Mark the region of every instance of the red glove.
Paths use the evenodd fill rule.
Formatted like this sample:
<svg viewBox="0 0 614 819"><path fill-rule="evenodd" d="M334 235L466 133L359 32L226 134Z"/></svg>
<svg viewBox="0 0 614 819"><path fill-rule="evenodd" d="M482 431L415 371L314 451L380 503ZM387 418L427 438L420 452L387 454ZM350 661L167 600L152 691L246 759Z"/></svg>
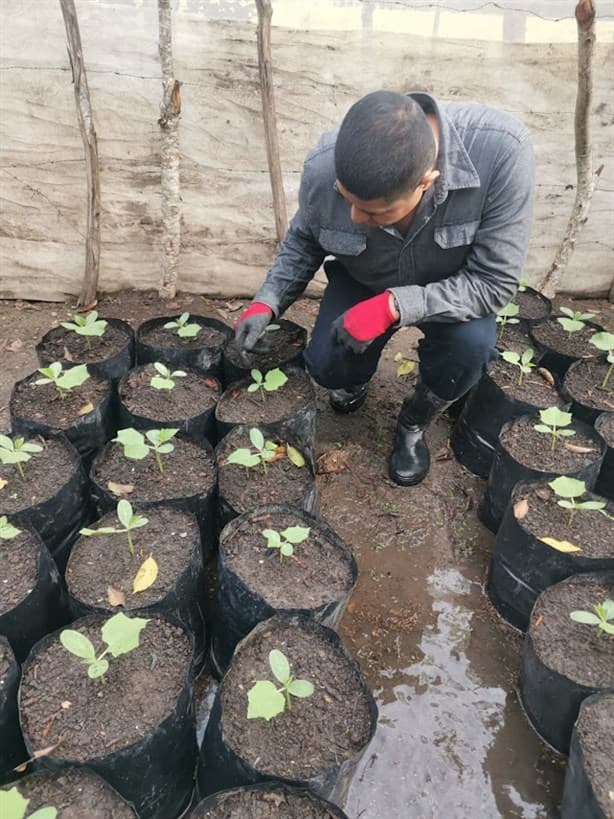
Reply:
<svg viewBox="0 0 614 819"><path fill-rule="evenodd" d="M236 343L239 350L251 351L262 334L265 328L270 322L273 316L273 310L263 303L257 302L252 302L250 306L244 311L234 324L235 336Z"/></svg>
<svg viewBox="0 0 614 819"><path fill-rule="evenodd" d="M337 341L355 353L363 353L374 339L386 332L393 325L397 318L393 313L390 306L390 291L386 291L374 297L360 302L337 318L332 325L333 332Z"/></svg>

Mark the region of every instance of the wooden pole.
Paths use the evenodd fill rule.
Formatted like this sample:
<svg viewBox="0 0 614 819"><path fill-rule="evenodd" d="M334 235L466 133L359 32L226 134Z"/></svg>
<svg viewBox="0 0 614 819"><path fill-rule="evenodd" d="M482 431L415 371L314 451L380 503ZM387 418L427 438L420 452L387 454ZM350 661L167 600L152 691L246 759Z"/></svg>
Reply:
<svg viewBox="0 0 614 819"><path fill-rule="evenodd" d="M270 0L256 0L258 15L258 25L257 38L260 84L268 164L272 190L275 224L277 241L281 242L287 232L287 212L284 192L277 132L275 104L272 82L272 69L270 35L271 29L272 8Z"/></svg>
<svg viewBox="0 0 614 819"><path fill-rule="evenodd" d="M172 51L172 24L170 0L158 0L159 40L159 53L162 71L163 93L158 123L162 130L161 153L161 185L163 230L162 235L162 275L158 294L164 298L173 298L176 294L179 256L181 247L180 168L179 131L179 123L181 108L180 84L175 78Z"/></svg>
<svg viewBox="0 0 614 819"><path fill-rule="evenodd" d="M594 25L596 14L592 0L579 0L575 8L578 36L578 82L575 113L575 145L577 180L576 194L572 212L564 236L550 268L540 283L538 289L550 298L556 294L558 285L570 259L581 231L588 218L596 178L601 172L603 165L593 174L590 113L592 97L592 61L595 39Z"/></svg>
<svg viewBox="0 0 614 819"><path fill-rule="evenodd" d="M66 30L67 48L71 67L76 104L80 130L84 146L87 178L87 220L84 276L78 300L80 307L95 303L98 284L100 255L100 214L101 208L99 167L96 134L93 121L89 91L83 57L80 33L74 0L59 0Z"/></svg>

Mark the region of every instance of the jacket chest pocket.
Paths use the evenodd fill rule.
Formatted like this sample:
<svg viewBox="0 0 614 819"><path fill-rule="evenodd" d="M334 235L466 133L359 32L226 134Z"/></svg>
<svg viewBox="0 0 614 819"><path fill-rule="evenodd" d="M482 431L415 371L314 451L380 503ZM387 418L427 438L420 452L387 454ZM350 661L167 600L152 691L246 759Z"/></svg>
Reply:
<svg viewBox="0 0 614 819"><path fill-rule="evenodd" d="M364 252L366 248L367 240L364 234L355 233L326 229L321 229L319 233L319 242L322 248L329 253L335 256L357 256Z"/></svg>
<svg viewBox="0 0 614 819"><path fill-rule="evenodd" d="M480 220L469 222L439 226L434 229L434 241L441 249L446 250L457 249L471 245L474 239L480 223Z"/></svg>

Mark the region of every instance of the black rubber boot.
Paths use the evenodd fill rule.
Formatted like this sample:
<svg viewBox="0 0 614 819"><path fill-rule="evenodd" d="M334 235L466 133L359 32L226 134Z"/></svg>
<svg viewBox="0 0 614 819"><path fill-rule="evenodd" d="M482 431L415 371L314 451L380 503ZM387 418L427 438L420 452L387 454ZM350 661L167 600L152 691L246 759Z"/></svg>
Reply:
<svg viewBox="0 0 614 819"><path fill-rule="evenodd" d="M368 381L347 390L343 389L331 390L329 397L329 401L331 406L336 412L346 414L354 412L360 408L366 400L368 387Z"/></svg>
<svg viewBox="0 0 614 819"><path fill-rule="evenodd" d="M427 475L430 465L430 454L424 438L424 434L429 424L445 410L452 402L441 399L420 381L418 381L414 393L404 401L398 418L393 448L389 462L389 475L394 482L402 486L411 486L420 483Z"/></svg>

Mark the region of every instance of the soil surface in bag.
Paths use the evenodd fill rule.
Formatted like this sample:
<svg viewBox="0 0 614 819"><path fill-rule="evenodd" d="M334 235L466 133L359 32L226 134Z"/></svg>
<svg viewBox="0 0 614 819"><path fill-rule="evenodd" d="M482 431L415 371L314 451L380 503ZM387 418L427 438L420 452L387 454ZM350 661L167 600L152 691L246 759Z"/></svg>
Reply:
<svg viewBox="0 0 614 819"><path fill-rule="evenodd" d="M594 357L602 353L594 345L590 344L590 338L599 329L595 326L585 325L581 330L569 334L556 319L552 317L532 327L531 334L536 341L556 352L575 358Z"/></svg>
<svg viewBox="0 0 614 819"><path fill-rule="evenodd" d="M368 697L357 667L333 644L311 630L277 621L268 628L262 624L237 649L230 669L222 682L221 692L223 738L229 747L258 770L274 776L305 780L315 776L325 768L336 768L361 751L369 740L371 716ZM311 681L315 689L310 698L293 698L291 708L271 719L247 719L247 693L257 680L275 681L269 666L268 657L272 649L279 649L288 658L293 678Z"/></svg>
<svg viewBox="0 0 614 819"><path fill-rule="evenodd" d="M223 346L228 336L223 331L203 323L202 317L191 315L187 324L199 324L202 328L194 338L181 338L177 333L176 329L164 329L163 324L146 329L138 334L138 342L143 345L161 348L170 348L176 350L195 350L203 348L215 348ZM164 317L164 323L176 321L179 316ZM157 319L162 322L162 318Z"/></svg>
<svg viewBox="0 0 614 819"><path fill-rule="evenodd" d="M41 360L56 361L62 361L66 360L77 363L99 362L111 358L121 352L130 341L131 337L123 328L115 326L109 322L102 337L90 337L91 350L88 346L88 338L60 326L49 331L41 346L39 353Z"/></svg>
<svg viewBox="0 0 614 819"><path fill-rule="evenodd" d="M133 504L135 500L148 501L158 501L167 499L191 497L197 494L206 494L210 492L215 481L215 465L212 454L207 450L188 440L176 437L171 440L175 447L173 451L161 456L164 471L160 472L153 451L141 460L132 460L124 457L122 445L112 443L108 445L94 463L92 476L98 484L118 496L126 496ZM122 490L118 491L108 484L120 485Z"/></svg>
<svg viewBox="0 0 614 819"><path fill-rule="evenodd" d="M574 514L572 525L569 524L570 511L558 505L559 499L546 483L533 487L527 487L515 496L516 500L514 510L516 519L523 528L538 538L549 537L561 541L568 541L582 549L577 555L594 558L614 558L614 520L610 520L598 510L579 510ZM605 512L614 517L614 502L601 497L591 492L587 492L579 498L575 498L576 502L583 502L588 500L606 502Z"/></svg>
<svg viewBox="0 0 614 819"><path fill-rule="evenodd" d="M332 814L323 804L321 800L306 793L292 793L287 790L272 786L266 789L240 789L207 799L206 802L216 801L215 807L197 807L188 815L190 819L334 819L342 813Z"/></svg>
<svg viewBox="0 0 614 819"><path fill-rule="evenodd" d="M531 614L531 635L535 652L542 663L552 670L580 685L596 689L614 688L614 640L607 634L598 633L597 626L578 623L571 619L570 612L577 610L593 612L593 606L602 603L607 599L614 599L614 583L605 583L601 581L586 581L587 575L578 575L546 589L538 598Z"/></svg>
<svg viewBox="0 0 614 819"><path fill-rule="evenodd" d="M266 475L261 463L249 468L233 463L226 463L226 459L235 449L244 448L254 449L249 438L249 428L241 426L233 428L218 446L219 493L236 512L243 513L270 503L282 503L302 507L305 496L309 488L313 483L313 476L307 461L300 468L290 461L286 451L286 443L273 439L278 446L277 458L266 463Z"/></svg>
<svg viewBox="0 0 614 819"><path fill-rule="evenodd" d="M266 332L262 338L258 341L253 351L246 353L240 353L235 344L234 337L228 341L224 349L224 358L236 368L248 370L255 368L265 372L269 369L277 367L293 358L304 348L306 335L305 330L292 322L284 319L278 320L273 319L271 324L279 325L279 329Z"/></svg>
<svg viewBox="0 0 614 819"><path fill-rule="evenodd" d="M32 748L40 748L62 742L52 756L81 762L109 755L136 742L159 726L172 713L184 684L192 653L191 643L183 630L163 620L153 617L141 632L139 647L118 657L107 655L109 665L104 684L98 679L91 680L82 661L63 647L58 636L36 655L32 655L22 671L20 694L20 716L23 732ZM98 657L107 646L101 638L101 627L109 618L94 616L75 621L71 628L87 636L93 643Z"/></svg>
<svg viewBox="0 0 614 819"><path fill-rule="evenodd" d="M601 413L595 424L595 428L604 439L610 448L614 448L614 412Z"/></svg>
<svg viewBox="0 0 614 819"><path fill-rule="evenodd" d="M107 609L127 610L149 605L163 599L174 587L178 577L189 565L195 543L199 541L198 525L194 517L179 510L163 507L152 507L144 510L134 509L136 513L146 517L148 522L145 526L132 531L135 555L130 554L126 533L89 536L81 536L73 546L66 573L66 579L69 591L77 599L92 606ZM157 576L152 585L142 591L133 592L133 583L140 567L151 555L159 567ZM94 529L110 526L121 528L115 512L110 512L88 527Z"/></svg>
<svg viewBox="0 0 614 819"><path fill-rule="evenodd" d="M32 591L37 581L40 546L38 541L32 533L23 529L17 536L11 539L0 539L0 615L14 608Z"/></svg>
<svg viewBox="0 0 614 819"><path fill-rule="evenodd" d="M30 443L34 443L43 447L42 451L31 453L31 459L22 464L26 479L24 481L19 474L16 465L4 464L0 463L0 484L8 480L0 496L0 514L9 514L38 505L55 496L58 492L76 473L76 452L62 442L61 438L44 438L36 436L26 440Z"/></svg>
<svg viewBox="0 0 614 819"><path fill-rule="evenodd" d="M514 459L525 466L544 472L554 472L561 475L571 474L594 462L600 455L600 443L593 438L577 432L572 436L558 438L555 450L551 450L552 435L536 431L533 427L540 423L539 416L530 419L524 418L511 422L500 434L500 443Z"/></svg>
<svg viewBox="0 0 614 819"><path fill-rule="evenodd" d="M489 377L511 398L528 403L536 407L545 408L556 405L561 405L561 398L554 384L554 379L550 382L535 369L531 373L522 375L522 384L518 384L520 372L519 368L499 358L491 367L488 373Z"/></svg>
<svg viewBox="0 0 614 819"><path fill-rule="evenodd" d="M592 360L588 360L579 363L568 371L564 380L564 388L577 403L602 411L612 410L614 406L614 372L610 377L606 388L600 387L610 366L609 363Z"/></svg>
<svg viewBox="0 0 614 819"><path fill-rule="evenodd" d="M220 384L213 378L207 378L195 370L184 367L175 368L186 373L186 377L176 376L171 379L176 383L171 391L158 389L150 385L151 378L159 375L152 363L131 371L120 386L120 398L124 406L135 415L162 421L189 418L202 414L216 403L221 392ZM170 370L175 370L171 365Z"/></svg>
<svg viewBox="0 0 614 819"><path fill-rule="evenodd" d="M520 354L529 348L534 349L535 346L529 334L527 326L522 323L517 324L507 324L502 331L499 325L497 327L497 339L496 346L501 350L506 350L518 352Z"/></svg>
<svg viewBox="0 0 614 819"><path fill-rule="evenodd" d="M38 423L63 430L75 424L77 420L93 412L98 403L111 392L111 383L92 375L82 384L66 392L61 399L54 384L37 385L33 382L44 376L37 372L16 385L10 400L11 414L15 417L33 420Z"/></svg>
<svg viewBox="0 0 614 819"><path fill-rule="evenodd" d="M551 313L551 306L547 300L536 292L529 288L525 290L517 292L513 300L520 308L518 318L534 321L545 318Z"/></svg>
<svg viewBox="0 0 614 819"><path fill-rule="evenodd" d="M353 584L353 578L349 555L336 544L327 539L316 527L310 527L309 538L294 546L294 555L280 559L279 549L268 549L266 539L262 534L263 529L273 529L281 534L286 528L297 526L305 527L305 518L289 513L260 515L256 512L250 519L242 522L229 538L223 540L225 557L228 568L241 578L251 591L259 595L274 609L299 608L311 609L340 598L350 590Z"/></svg>
<svg viewBox="0 0 614 819"><path fill-rule="evenodd" d="M287 372L288 380L280 389L269 392L262 390L248 392L247 387L255 382L250 377L233 383L224 393L216 409L216 417L222 422L240 424L266 422L270 423L291 416L315 398L313 388L304 370L292 369Z"/></svg>
<svg viewBox="0 0 614 819"><path fill-rule="evenodd" d="M585 769L596 797L605 817L614 817L614 796L612 792L614 787L614 694L600 695L583 704L576 725L576 733L583 753Z"/></svg>
<svg viewBox="0 0 614 819"><path fill-rule="evenodd" d="M83 769L74 768L53 774L47 773L34 773L1 789L8 790L16 786L23 797L30 800L27 809L27 816L42 807L57 807L57 819L135 819L136 814L125 800L102 779Z"/></svg>

